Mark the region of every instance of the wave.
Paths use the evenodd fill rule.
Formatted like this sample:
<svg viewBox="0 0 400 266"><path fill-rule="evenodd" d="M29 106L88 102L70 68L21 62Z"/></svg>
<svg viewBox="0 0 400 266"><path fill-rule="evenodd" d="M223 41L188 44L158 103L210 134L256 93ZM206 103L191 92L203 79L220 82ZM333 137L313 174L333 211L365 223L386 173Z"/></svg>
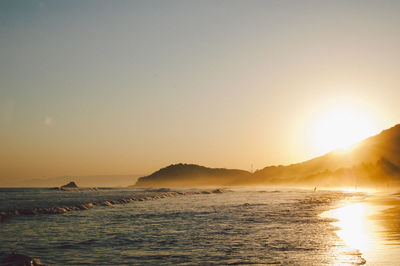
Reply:
<svg viewBox="0 0 400 266"><path fill-rule="evenodd" d="M14 216L27 215L52 214L62 214L66 213L70 211L76 211L87 210L95 206L100 206L105 207L120 204L126 204L137 201L157 200L170 197L176 197L186 195L219 193L223 193L222 189L209 190L179 191L171 191L170 189L166 189L155 189L144 191L146 192L135 193L129 197L120 198L120 199L107 200L93 201L80 203L72 205L66 205L62 204L58 206L46 207L42 208L38 207L30 208L15 209L7 211L0 212L0 223Z"/></svg>

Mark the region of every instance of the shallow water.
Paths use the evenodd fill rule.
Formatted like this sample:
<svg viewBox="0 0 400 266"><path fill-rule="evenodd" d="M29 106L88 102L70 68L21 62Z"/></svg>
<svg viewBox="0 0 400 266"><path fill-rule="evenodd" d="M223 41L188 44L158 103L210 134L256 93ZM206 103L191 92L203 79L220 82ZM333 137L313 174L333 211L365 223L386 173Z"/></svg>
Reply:
<svg viewBox="0 0 400 266"><path fill-rule="evenodd" d="M349 246L335 231L334 219L320 214L325 211L354 204L366 196L358 193L348 193L337 191L319 191L315 193L303 190L259 191L237 190L218 194L206 194L190 195L104 207L96 206L88 211L73 211L60 215L16 216L0 224L0 251L4 253L18 252L38 258L47 265L83 264L102 265L184 264L188 265L199 264L286 264L309 265L334 264L362 264L368 261L359 249ZM81 196L80 200L87 201L92 197L123 197L130 193L140 193L132 190L112 190L95 192L79 192ZM7 206L7 199L3 195L0 206ZM57 203L65 204L60 198L69 196L60 194ZM41 204L50 194L36 200ZM14 198L11 202L15 205L18 200Z"/></svg>

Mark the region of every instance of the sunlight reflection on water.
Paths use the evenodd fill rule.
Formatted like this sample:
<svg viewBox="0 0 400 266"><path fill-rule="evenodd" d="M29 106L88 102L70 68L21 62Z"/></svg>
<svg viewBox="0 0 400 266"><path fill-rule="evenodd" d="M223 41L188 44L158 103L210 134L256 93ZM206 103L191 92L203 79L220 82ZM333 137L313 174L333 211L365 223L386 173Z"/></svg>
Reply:
<svg viewBox="0 0 400 266"><path fill-rule="evenodd" d="M331 224L340 228L336 233L350 248L357 249L362 253L366 253L373 250L375 241L373 234L374 231L372 227L374 226L373 222L366 217L371 214L366 203L357 203L351 205L336 209L331 211L330 216L334 218L338 219L338 221Z"/></svg>
<svg viewBox="0 0 400 266"><path fill-rule="evenodd" d="M378 265L393 265L393 259L398 257L397 250L388 246L388 242L384 240L384 229L380 223L375 219L370 218L386 208L383 206L378 206L370 204L366 202L361 202L357 203L350 203L349 205L328 211L322 214L322 216L337 219L337 221L330 223L338 229L335 233L349 248L353 250L353 255L359 254L363 262L359 264Z"/></svg>

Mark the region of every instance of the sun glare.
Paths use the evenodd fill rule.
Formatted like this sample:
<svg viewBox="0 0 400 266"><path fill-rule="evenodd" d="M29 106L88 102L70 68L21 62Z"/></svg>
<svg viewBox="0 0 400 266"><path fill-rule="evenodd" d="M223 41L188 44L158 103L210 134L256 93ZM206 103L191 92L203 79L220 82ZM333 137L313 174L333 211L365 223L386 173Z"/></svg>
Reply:
<svg viewBox="0 0 400 266"><path fill-rule="evenodd" d="M364 252L371 248L373 242L373 238L369 235L369 231L367 225L367 212L365 204L360 203L348 206L338 209L334 211L334 217L340 221L333 223L341 229L337 233L338 235L349 247L358 249L362 252Z"/></svg>
<svg viewBox="0 0 400 266"><path fill-rule="evenodd" d="M347 150L355 144L365 138L369 137L375 133L371 122L366 115L350 107L339 107L331 110L321 115L321 116L315 124L312 134L312 141L318 153L326 153L335 150Z"/></svg>
<svg viewBox="0 0 400 266"><path fill-rule="evenodd" d="M336 233L345 243L348 247L358 250L363 253L370 251L374 246L375 241L375 237L372 230L376 225L370 220L366 217L370 214L370 211L365 203L356 203L340 208L328 211L321 216L335 218L339 221L331 223L339 228L339 229Z"/></svg>

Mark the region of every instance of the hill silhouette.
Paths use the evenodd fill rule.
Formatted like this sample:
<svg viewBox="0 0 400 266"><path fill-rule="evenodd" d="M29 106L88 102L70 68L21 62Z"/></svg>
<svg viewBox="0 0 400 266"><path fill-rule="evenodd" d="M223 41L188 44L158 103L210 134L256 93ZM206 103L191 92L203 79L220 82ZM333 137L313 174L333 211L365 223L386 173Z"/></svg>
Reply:
<svg viewBox="0 0 400 266"><path fill-rule="evenodd" d="M183 164L181 163L168 166L159 170L148 176L139 178L135 186L144 187L154 187L167 186L171 187L190 186L210 186L228 184L235 180L242 180L251 177L251 173L243 170L216 168L209 168L193 164Z"/></svg>
<svg viewBox="0 0 400 266"><path fill-rule="evenodd" d="M135 186L144 187L171 186L214 186L257 185L302 185L333 187L351 186L380 187L400 186L400 124L358 143L350 151L333 151L321 156L304 162L283 166L269 166L252 173L246 171L218 168L209 168L192 164L181 164L171 165L145 177L139 178Z"/></svg>

